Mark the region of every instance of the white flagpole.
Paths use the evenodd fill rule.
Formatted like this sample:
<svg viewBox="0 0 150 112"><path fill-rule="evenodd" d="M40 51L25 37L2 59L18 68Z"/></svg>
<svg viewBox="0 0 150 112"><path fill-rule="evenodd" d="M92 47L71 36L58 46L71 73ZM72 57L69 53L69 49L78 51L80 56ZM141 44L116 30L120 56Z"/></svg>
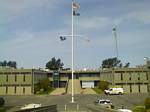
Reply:
<svg viewBox="0 0 150 112"><path fill-rule="evenodd" d="M74 85L73 81L74 77L74 65L73 67L74 63L74 30L73 27L74 29L73 22L74 22L73 15L74 17L73 12L73 4L74 2L72 0L72 103L74 103Z"/></svg>

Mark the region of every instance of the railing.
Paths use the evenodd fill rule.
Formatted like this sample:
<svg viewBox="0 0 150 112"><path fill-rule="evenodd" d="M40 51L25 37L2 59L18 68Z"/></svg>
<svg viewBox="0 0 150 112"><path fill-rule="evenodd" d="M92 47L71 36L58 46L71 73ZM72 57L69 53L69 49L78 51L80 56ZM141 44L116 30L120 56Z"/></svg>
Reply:
<svg viewBox="0 0 150 112"><path fill-rule="evenodd" d="M14 112L57 112L57 105L52 105L50 106L45 106L36 108L28 109L20 110Z"/></svg>

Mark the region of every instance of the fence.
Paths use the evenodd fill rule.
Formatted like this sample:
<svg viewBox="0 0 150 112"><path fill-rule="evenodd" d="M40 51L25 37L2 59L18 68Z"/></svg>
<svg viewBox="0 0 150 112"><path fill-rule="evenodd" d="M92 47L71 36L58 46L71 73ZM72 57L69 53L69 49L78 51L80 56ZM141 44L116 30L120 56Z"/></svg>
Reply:
<svg viewBox="0 0 150 112"><path fill-rule="evenodd" d="M20 110L14 112L57 112L57 105L52 105L50 106L45 106L36 108L28 109Z"/></svg>

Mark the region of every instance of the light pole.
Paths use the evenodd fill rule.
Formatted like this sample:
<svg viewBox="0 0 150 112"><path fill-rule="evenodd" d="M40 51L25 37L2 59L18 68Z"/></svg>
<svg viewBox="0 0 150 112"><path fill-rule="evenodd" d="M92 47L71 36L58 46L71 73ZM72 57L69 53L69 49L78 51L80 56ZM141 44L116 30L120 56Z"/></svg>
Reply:
<svg viewBox="0 0 150 112"><path fill-rule="evenodd" d="M118 58L118 46L117 37L116 28L114 26L113 31L113 33L115 41L115 50L113 51L116 51L116 58Z"/></svg>
<svg viewBox="0 0 150 112"><path fill-rule="evenodd" d="M144 57L144 60L146 60L146 67L148 71L148 91L150 95L150 61L148 57Z"/></svg>

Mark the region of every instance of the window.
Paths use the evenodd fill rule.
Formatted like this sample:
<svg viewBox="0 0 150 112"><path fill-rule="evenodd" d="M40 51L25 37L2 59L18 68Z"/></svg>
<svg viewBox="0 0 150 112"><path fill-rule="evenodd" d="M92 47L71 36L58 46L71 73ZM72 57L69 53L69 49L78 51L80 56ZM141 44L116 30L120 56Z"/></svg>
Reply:
<svg viewBox="0 0 150 112"><path fill-rule="evenodd" d="M25 75L24 73L23 80L25 83Z"/></svg>
<svg viewBox="0 0 150 112"><path fill-rule="evenodd" d="M146 73L146 77L148 81L148 73Z"/></svg>
<svg viewBox="0 0 150 112"><path fill-rule="evenodd" d="M121 72L121 80L123 80L123 74Z"/></svg>
<svg viewBox="0 0 150 112"><path fill-rule="evenodd" d="M6 75L6 82L8 82L8 75Z"/></svg>
<svg viewBox="0 0 150 112"><path fill-rule="evenodd" d="M17 75L15 73L15 83L17 80Z"/></svg>
<svg viewBox="0 0 150 112"><path fill-rule="evenodd" d="M14 92L16 95L16 85L15 88Z"/></svg>
<svg viewBox="0 0 150 112"><path fill-rule="evenodd" d="M25 94L25 88L23 86L23 94Z"/></svg>
<svg viewBox="0 0 150 112"><path fill-rule="evenodd" d="M8 86L6 86L6 95L8 92Z"/></svg>

